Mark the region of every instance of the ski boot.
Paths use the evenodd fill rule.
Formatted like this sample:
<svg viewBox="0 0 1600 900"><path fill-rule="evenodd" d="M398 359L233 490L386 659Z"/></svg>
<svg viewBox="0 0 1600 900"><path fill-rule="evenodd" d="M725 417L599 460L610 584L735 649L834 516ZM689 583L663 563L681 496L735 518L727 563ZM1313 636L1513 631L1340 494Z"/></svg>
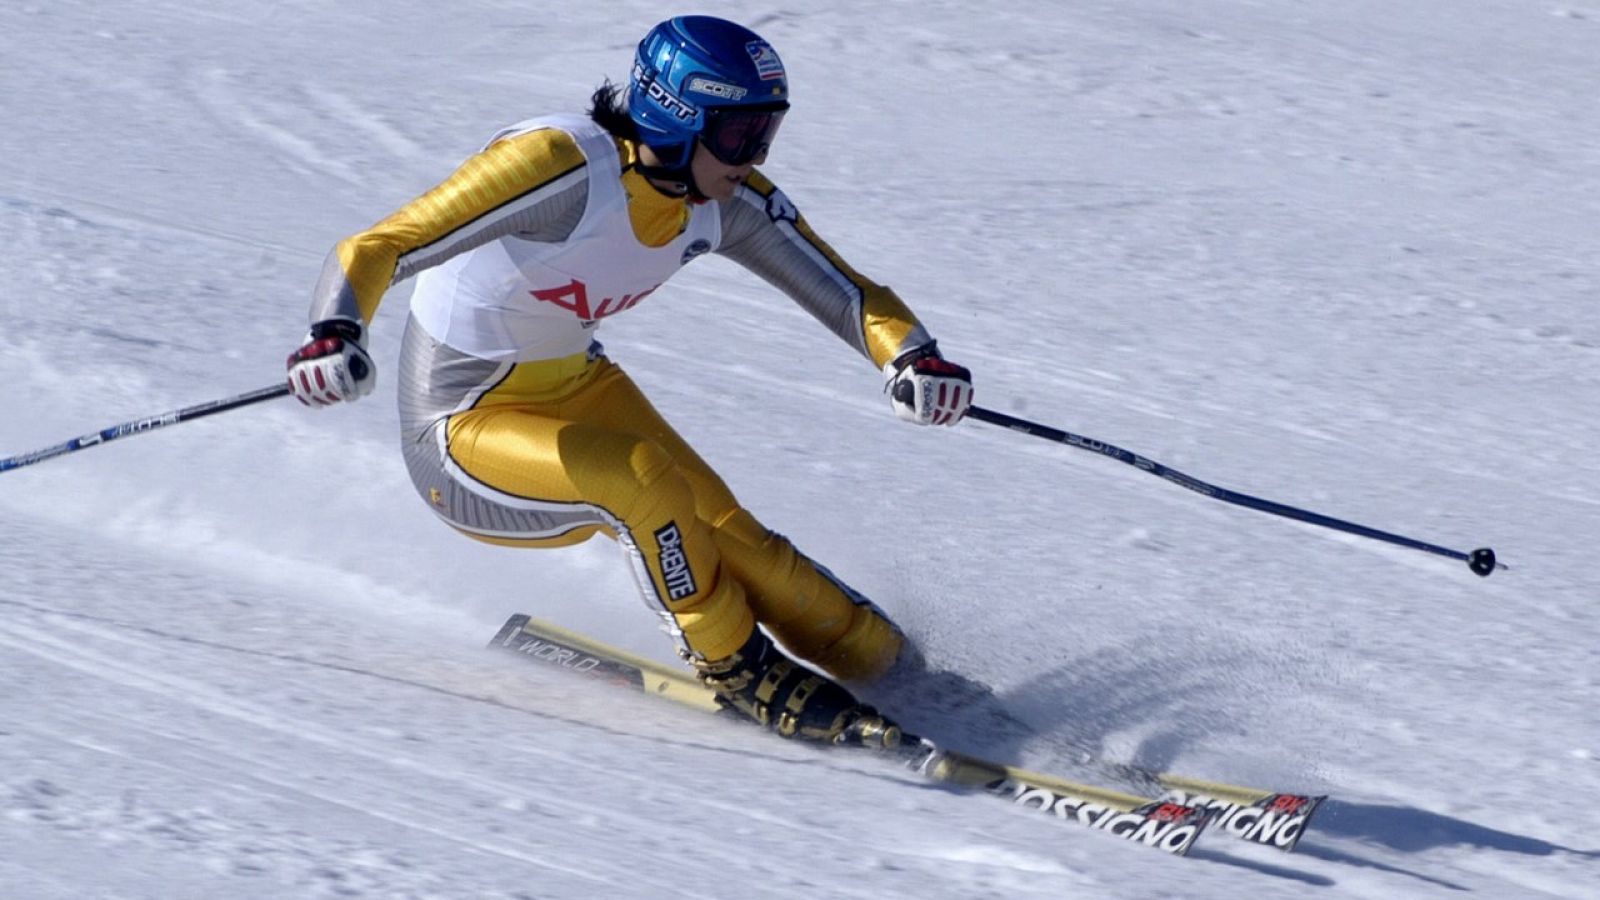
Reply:
<svg viewBox="0 0 1600 900"><path fill-rule="evenodd" d="M832 680L814 672L786 656L759 628L739 651L722 660L694 662L700 680L718 693L726 705L786 738L795 738L832 744L888 749L898 746L902 735L899 727Z"/></svg>

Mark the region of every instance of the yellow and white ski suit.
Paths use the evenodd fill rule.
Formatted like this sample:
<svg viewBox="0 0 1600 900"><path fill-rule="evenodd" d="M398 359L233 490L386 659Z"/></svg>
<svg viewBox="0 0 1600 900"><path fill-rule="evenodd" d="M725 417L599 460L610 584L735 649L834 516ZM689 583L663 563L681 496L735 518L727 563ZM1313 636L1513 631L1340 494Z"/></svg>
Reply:
<svg viewBox="0 0 1600 900"><path fill-rule="evenodd" d="M782 192L756 171L729 201L696 203L656 191L636 169L637 147L579 116L531 119L500 133L442 183L367 230L341 241L330 255L312 303L312 322L341 315L370 322L386 289L401 279L418 277L402 347L398 389L405 458L421 497L449 524L476 539L516 546L562 546L605 533L623 545L644 595L690 659L719 660L741 648L758 621L794 654L845 681L869 681L884 673L899 652L903 638L882 612L756 520L593 339L600 321L638 306L682 266L709 251L731 258L781 289L879 367L932 339L895 293L860 276L815 234Z"/></svg>

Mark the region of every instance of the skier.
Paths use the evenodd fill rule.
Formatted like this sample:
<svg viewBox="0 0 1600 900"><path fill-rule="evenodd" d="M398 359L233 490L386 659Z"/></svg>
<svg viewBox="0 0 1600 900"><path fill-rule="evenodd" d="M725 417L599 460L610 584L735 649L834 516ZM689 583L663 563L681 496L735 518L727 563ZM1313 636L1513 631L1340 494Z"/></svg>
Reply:
<svg viewBox="0 0 1600 900"><path fill-rule="evenodd" d="M821 240L784 194L758 170L790 105L785 67L769 43L740 25L711 16L685 16L661 22L639 44L626 92L608 81L593 94L589 116L559 115L531 119L502 130L442 183L331 251L313 296L310 336L288 359L290 390L307 406L357 400L374 388L375 368L366 348L368 327L386 290L401 279L417 278L401 348L398 394L405 461L421 497L445 522L474 539L518 547L564 547L603 532L621 544L643 593L702 680L747 714L785 737L892 746L899 728L839 683L863 686L920 663L887 614L756 520L705 461L668 425L593 336L601 319L635 308L686 263L710 251L724 255L781 289L881 370L898 417L926 426L959 422L973 398L969 370L944 360L927 330L892 291L863 277Z"/></svg>

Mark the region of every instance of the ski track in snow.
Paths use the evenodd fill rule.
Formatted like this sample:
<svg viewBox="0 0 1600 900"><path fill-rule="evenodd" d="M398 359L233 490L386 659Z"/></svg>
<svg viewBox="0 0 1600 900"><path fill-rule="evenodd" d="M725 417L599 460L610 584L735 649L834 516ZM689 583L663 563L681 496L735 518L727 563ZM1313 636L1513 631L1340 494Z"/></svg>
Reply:
<svg viewBox="0 0 1600 900"><path fill-rule="evenodd" d="M1040 736L1013 744L969 734L977 748L1066 773L1081 750L1225 780L1334 795L1294 857L1206 839L1187 861L1169 860L845 755L822 753L489 655L481 645L510 611L530 611L669 661L610 543L532 555L461 542L419 507L393 447L395 413L384 399L318 415L282 403L138 437L0 477L0 894L8 898L757 896L1581 897L1600 876L1593 697L1600 686L1600 625L1589 558L1600 527L1593 224L1600 209L1596 11L1498 0L1290 7L1239 0L1054 5L838 4L774 13L722 2L714 11L751 20L784 51L800 99L769 170L823 235L864 272L894 285L979 379L979 403L1107 440L1222 486L1452 546L1494 545L1511 570L1480 581L1454 563L1221 505L1100 457L974 424L946 434L900 426L884 410L878 375L785 299L723 261L700 264L599 336L756 513L899 616L935 660L988 683ZM0 233L2 454L270 382L304 329L304 301L331 244L432 184L503 123L578 104L603 76L622 77L632 43L660 10L633 2L592 10L467 3L443 20L419 10L216 4L200 13L168 0L105 7L70 0L0 8L0 34L25 36L0 58ZM388 298L372 337L386 398L406 292Z"/></svg>

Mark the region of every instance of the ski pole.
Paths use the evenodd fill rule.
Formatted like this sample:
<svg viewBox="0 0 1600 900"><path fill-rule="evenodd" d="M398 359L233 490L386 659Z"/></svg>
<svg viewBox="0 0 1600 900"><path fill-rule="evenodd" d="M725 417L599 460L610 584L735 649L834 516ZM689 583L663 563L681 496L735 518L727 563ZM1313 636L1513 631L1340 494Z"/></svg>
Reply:
<svg viewBox="0 0 1600 900"><path fill-rule="evenodd" d="M1111 444L975 406L968 409L966 417L1107 456L1211 498L1320 526L1464 561L1475 574L1486 577L1499 568L1510 568L1497 562L1494 551L1487 547L1475 549L1469 553L1444 547L1218 487Z"/></svg>
<svg viewBox="0 0 1600 900"><path fill-rule="evenodd" d="M186 421L287 395L290 389L286 381L272 386L225 398L114 426L43 449L0 460L0 472L32 464L101 444L124 436L142 433Z"/></svg>

